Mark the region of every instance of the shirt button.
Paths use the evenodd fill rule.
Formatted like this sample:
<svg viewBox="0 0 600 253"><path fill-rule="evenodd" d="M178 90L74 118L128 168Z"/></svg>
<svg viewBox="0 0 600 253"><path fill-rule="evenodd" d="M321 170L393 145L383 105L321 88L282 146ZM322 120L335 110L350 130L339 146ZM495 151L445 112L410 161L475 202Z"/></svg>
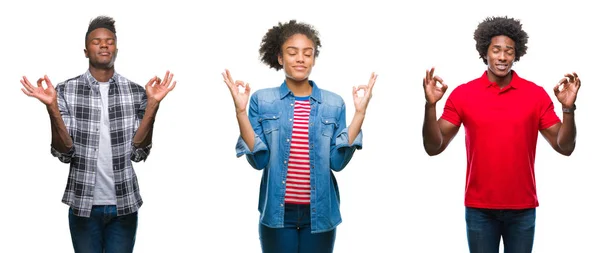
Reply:
<svg viewBox="0 0 600 253"><path fill-rule="evenodd" d="M292 121L292 118L290 118L289 121Z"/></svg>
<svg viewBox="0 0 600 253"><path fill-rule="evenodd" d="M314 208L312 208L312 212L316 212L316 209Z"/></svg>
<svg viewBox="0 0 600 253"><path fill-rule="evenodd" d="M328 123L327 119L325 122L326 123Z"/></svg>
<svg viewBox="0 0 600 253"><path fill-rule="evenodd" d="M273 116L273 119L277 118L275 117L277 116Z"/></svg>
<svg viewBox="0 0 600 253"><path fill-rule="evenodd" d="M313 126L313 123L310 123L310 126Z"/></svg>
<svg viewBox="0 0 600 253"><path fill-rule="evenodd" d="M280 204L281 207L285 206L283 205L285 204Z"/></svg>
<svg viewBox="0 0 600 253"><path fill-rule="evenodd" d="M283 179L282 184L285 184L285 180L284 181Z"/></svg>
<svg viewBox="0 0 600 253"><path fill-rule="evenodd" d="M292 104L291 102L290 106L294 106L293 102Z"/></svg>
<svg viewBox="0 0 600 253"><path fill-rule="evenodd" d="M287 139L285 140L288 142L291 140Z"/></svg>
<svg viewBox="0 0 600 253"><path fill-rule="evenodd" d="M288 163L287 162L287 160L284 160L284 164Z"/></svg>

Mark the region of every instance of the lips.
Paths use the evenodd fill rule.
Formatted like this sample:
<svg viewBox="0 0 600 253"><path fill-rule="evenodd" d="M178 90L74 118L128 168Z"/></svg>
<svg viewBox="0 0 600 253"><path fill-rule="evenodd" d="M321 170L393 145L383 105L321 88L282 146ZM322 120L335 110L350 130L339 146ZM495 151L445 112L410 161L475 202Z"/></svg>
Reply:
<svg viewBox="0 0 600 253"><path fill-rule="evenodd" d="M507 70L508 69L508 65L506 64L496 64L496 68L501 71Z"/></svg>
<svg viewBox="0 0 600 253"><path fill-rule="evenodd" d="M303 71L307 69L305 66L293 66L292 68L295 70L299 71Z"/></svg>
<svg viewBox="0 0 600 253"><path fill-rule="evenodd" d="M110 53L108 52L100 52L99 55L102 56L110 56Z"/></svg>

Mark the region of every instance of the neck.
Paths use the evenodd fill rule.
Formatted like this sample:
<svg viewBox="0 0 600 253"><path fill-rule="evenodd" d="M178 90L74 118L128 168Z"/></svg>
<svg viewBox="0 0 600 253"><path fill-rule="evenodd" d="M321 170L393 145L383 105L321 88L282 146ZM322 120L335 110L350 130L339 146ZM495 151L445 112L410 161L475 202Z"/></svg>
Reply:
<svg viewBox="0 0 600 253"><path fill-rule="evenodd" d="M492 71L489 70L487 71L488 75L488 79L489 81L497 84L500 88L504 88L506 86L511 82L512 78L512 70L505 76L499 76L495 75Z"/></svg>
<svg viewBox="0 0 600 253"><path fill-rule="evenodd" d="M114 74L114 66L109 68L96 68L90 65L89 70L91 74L97 81L102 82L107 82L111 79Z"/></svg>
<svg viewBox="0 0 600 253"><path fill-rule="evenodd" d="M286 78L286 85L295 96L309 96L312 92L312 87L309 83L308 79L306 79L302 81L298 81L288 78Z"/></svg>

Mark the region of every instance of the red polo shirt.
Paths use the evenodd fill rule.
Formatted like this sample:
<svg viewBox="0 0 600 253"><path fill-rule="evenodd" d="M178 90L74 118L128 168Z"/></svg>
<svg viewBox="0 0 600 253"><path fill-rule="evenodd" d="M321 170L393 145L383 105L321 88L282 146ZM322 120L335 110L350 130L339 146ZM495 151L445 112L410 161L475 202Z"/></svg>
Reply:
<svg viewBox="0 0 600 253"><path fill-rule="evenodd" d="M534 168L538 131L549 127L560 122L554 110L553 103L545 90L534 83L520 78L513 69L511 83L501 90L496 84L489 81L486 72L479 78L458 86L452 91L447 100L441 118L457 126L464 124L465 130L467 157L467 166L465 196L465 203L466 207L497 209L518 209L533 208L539 205L536 193L536 186Z"/></svg>

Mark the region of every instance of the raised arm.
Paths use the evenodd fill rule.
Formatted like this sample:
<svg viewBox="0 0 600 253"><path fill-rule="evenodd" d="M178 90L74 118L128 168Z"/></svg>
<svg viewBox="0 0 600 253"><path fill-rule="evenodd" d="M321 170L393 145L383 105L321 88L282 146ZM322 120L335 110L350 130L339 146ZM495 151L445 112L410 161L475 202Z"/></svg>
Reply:
<svg viewBox="0 0 600 253"><path fill-rule="evenodd" d="M540 130L541 134L545 138L555 151L566 156L570 156L575 149L576 137L575 110L575 102L581 82L577 74L575 73L565 75L554 88L554 92L563 109L563 121L555 124L547 128ZM554 113L553 111L547 113Z"/></svg>
<svg viewBox="0 0 600 253"><path fill-rule="evenodd" d="M74 151L72 138L66 125L65 121L69 123L73 120L65 103L63 95L57 97L57 92L46 74L43 78L39 78L37 82L37 87L33 86L25 76L22 77L24 78L20 81L23 86L22 90L27 96L36 98L46 106L50 119L52 138L51 144L52 150L52 154L57 157L63 162L67 163L70 162L72 155ZM45 89L41 83L45 82L47 87Z"/></svg>
<svg viewBox="0 0 600 253"><path fill-rule="evenodd" d="M236 116L238 123L240 134L236 147L236 153L237 157L244 155L253 168L258 169L263 169L268 164L269 156L269 151L267 146L264 141L264 136L261 129L258 116L258 102L255 96L250 102L250 112L246 110L250 95L251 88L249 84L239 80L234 82L229 71L227 68L223 74L224 82L228 87L234 101ZM240 92L238 87L244 88L244 92Z"/></svg>
<svg viewBox="0 0 600 253"><path fill-rule="evenodd" d="M460 127L451 123L448 121L440 118L439 121L436 114L436 104L443 96L448 87L440 77L433 75L435 69L433 68L430 70L426 71L426 75L423 79L423 86L426 100L424 121L422 130L423 140L423 145L425 150L428 155L433 156L439 154L444 151L447 146L456 135ZM441 83L441 87L437 87L437 83Z"/></svg>

